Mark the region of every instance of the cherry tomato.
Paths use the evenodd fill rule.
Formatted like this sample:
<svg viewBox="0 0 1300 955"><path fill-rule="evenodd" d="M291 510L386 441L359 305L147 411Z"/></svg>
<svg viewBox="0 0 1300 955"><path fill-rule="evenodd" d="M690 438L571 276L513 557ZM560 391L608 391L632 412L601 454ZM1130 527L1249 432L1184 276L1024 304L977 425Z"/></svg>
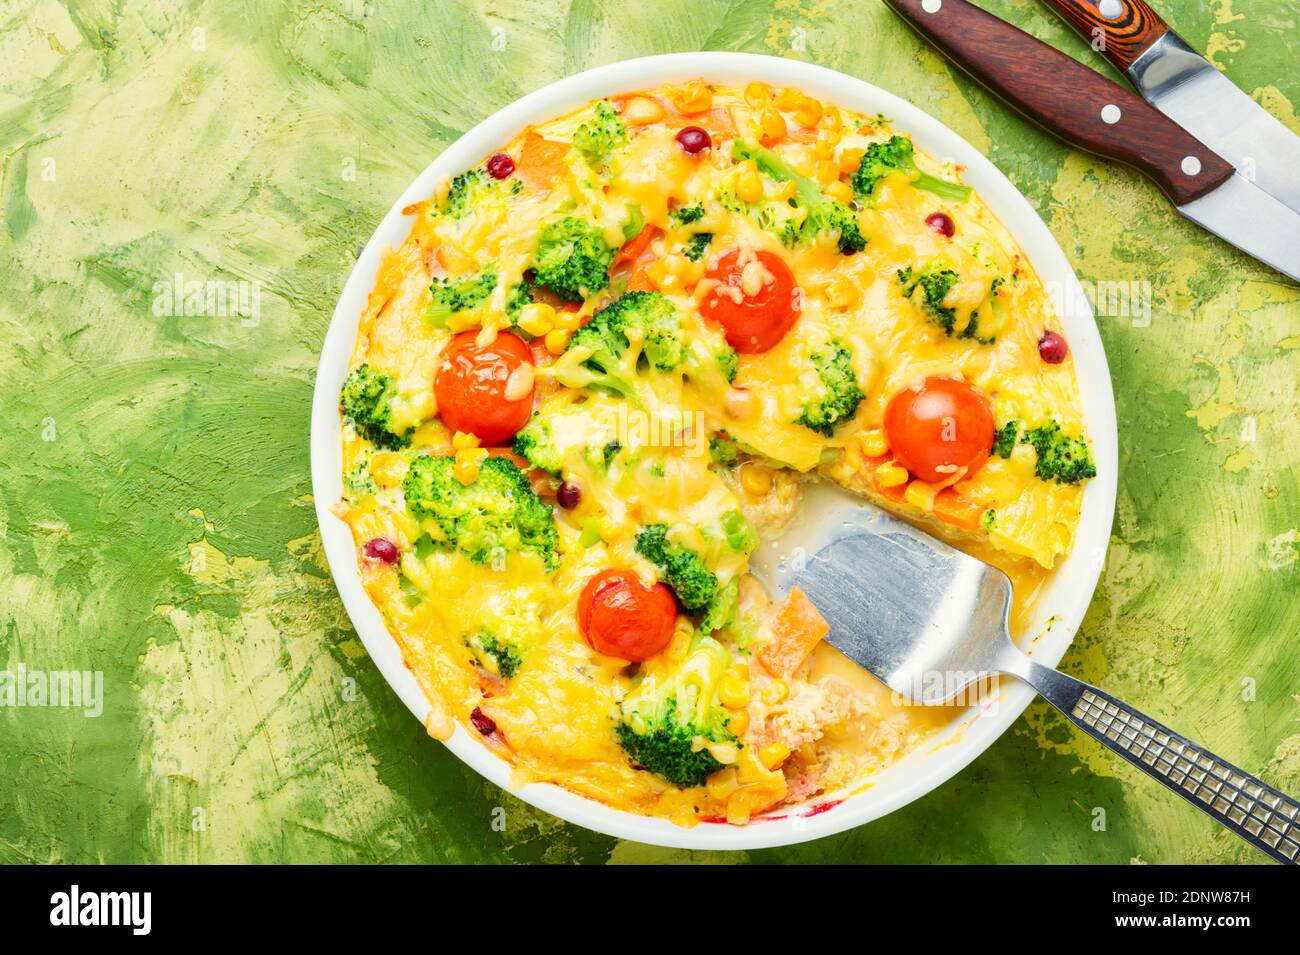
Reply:
<svg viewBox="0 0 1300 955"><path fill-rule="evenodd" d="M673 636L677 612L676 603L669 589L661 583L647 588L630 571L606 570L595 575L588 583L579 598L577 614L580 628L593 648L601 654L640 663L662 651Z"/></svg>
<svg viewBox="0 0 1300 955"><path fill-rule="evenodd" d="M519 337L509 333L500 333L491 345L479 346L476 341L477 332L462 332L454 338L444 353L441 365L436 374L434 386L439 415L449 429L475 434L484 445L499 444L508 440L527 423L531 415L533 402L533 386L529 377L526 393L508 396L512 375L531 373L533 364L531 350ZM527 372L518 371L526 365Z"/></svg>
<svg viewBox="0 0 1300 955"><path fill-rule="evenodd" d="M719 283L703 297L699 307L704 317L723 326L729 344L741 353L760 353L772 349L794 325L800 313L794 277L788 266L777 255L764 251L755 252L757 262L750 258L742 265L738 249L725 253L704 276ZM752 283L757 283L759 278L765 279L751 295L745 293L745 274L749 269Z"/></svg>
<svg viewBox="0 0 1300 955"><path fill-rule="evenodd" d="M918 478L928 482L938 482L951 478L956 469L964 467L968 476L982 467L991 449L995 430L991 404L985 395L965 382L943 377L929 377L919 386L902 390L891 399L885 412L884 425L891 449L897 460Z"/></svg>

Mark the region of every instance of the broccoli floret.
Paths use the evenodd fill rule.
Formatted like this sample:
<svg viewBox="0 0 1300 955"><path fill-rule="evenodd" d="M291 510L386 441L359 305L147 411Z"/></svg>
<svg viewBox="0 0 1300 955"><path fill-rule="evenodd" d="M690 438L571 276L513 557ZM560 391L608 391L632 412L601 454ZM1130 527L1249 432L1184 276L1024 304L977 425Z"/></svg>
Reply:
<svg viewBox="0 0 1300 955"><path fill-rule="evenodd" d="M864 397L858 385L852 363L852 355L846 346L839 342L831 342L811 354L811 361L825 389L824 396L804 407L795 421L826 437L831 436L837 424L851 417Z"/></svg>
<svg viewBox="0 0 1300 955"><path fill-rule="evenodd" d="M489 672L504 679L510 679L516 674L523 661L523 650L519 645L501 638L490 628L483 628L466 637L466 642L481 667Z"/></svg>
<svg viewBox="0 0 1300 955"><path fill-rule="evenodd" d="M627 293L597 312L588 323L572 335L565 353L584 356L580 364L566 366L562 358L554 370L557 380L570 387L596 387L630 398L635 398L635 378L640 357L644 356L650 366L660 371L670 371L682 363L685 353L681 335L680 317L671 302L658 292L634 291Z"/></svg>
<svg viewBox="0 0 1300 955"><path fill-rule="evenodd" d="M717 684L732 661L729 652L712 637L697 635L680 667L668 674L648 673L620 704L620 717L615 731L617 740L637 765L681 788L699 786L723 765L700 742L733 743L737 740L727 729L728 712L717 700Z"/></svg>
<svg viewBox="0 0 1300 955"><path fill-rule="evenodd" d="M378 487L369 470L369 461L368 457L357 461L353 468L344 477L344 499L353 505L358 502L362 496L377 493Z"/></svg>
<svg viewBox="0 0 1300 955"><path fill-rule="evenodd" d="M1052 421L1044 425L1024 431L1023 442L1034 447L1037 457L1035 472L1040 479L1053 481L1064 484L1075 484L1096 476L1096 468L1090 448L1084 438L1069 436L1063 432L1058 422Z"/></svg>
<svg viewBox="0 0 1300 955"><path fill-rule="evenodd" d="M856 194L864 200L871 195L880 179L891 172L898 171L908 176L914 186L951 201L962 201L968 198L971 191L970 187L937 178L921 171L915 166L913 142L907 137L896 135L889 140L873 144L868 147L851 179L852 186Z"/></svg>
<svg viewBox="0 0 1300 955"><path fill-rule="evenodd" d="M579 301L608 287L610 269L616 250L609 245L598 227L577 217L568 216L549 223L541 232L535 258L536 282L569 301Z"/></svg>
<svg viewBox="0 0 1300 955"><path fill-rule="evenodd" d="M856 213L852 207L829 197L817 183L799 174L773 151L737 139L733 146L733 156L739 160L752 159L763 173L778 181L791 181L795 183L795 196L789 201L790 207L801 206L808 211L802 222L796 225L793 217L782 217L779 223L774 220L771 225L787 244L812 240L823 232L835 233L839 251L846 255L862 251L866 244L866 238L861 233Z"/></svg>
<svg viewBox="0 0 1300 955"><path fill-rule="evenodd" d="M512 320L512 324L517 321L524 307L533 302L533 284L526 279L508 291L505 308L508 317Z"/></svg>
<svg viewBox="0 0 1300 955"><path fill-rule="evenodd" d="M340 393L340 410L345 420L350 422L360 435L380 449L397 450L410 446L410 430L400 433L395 431L392 422L392 401L396 394L396 385L390 377L363 364L354 369L345 381Z"/></svg>
<svg viewBox="0 0 1300 955"><path fill-rule="evenodd" d="M607 102L601 101L596 104L593 118L579 126L573 136L572 143L590 166L599 169L606 168L615 151L626 144L628 138L626 125L619 113Z"/></svg>
<svg viewBox="0 0 1300 955"><path fill-rule="evenodd" d="M689 204L691 205L680 206L670 211L669 216L675 221L681 225L688 225L698 221L704 216L705 212L703 205L700 203Z"/></svg>
<svg viewBox="0 0 1300 955"><path fill-rule="evenodd" d="M522 470L505 456L489 456L481 462L476 480L463 485L454 474L455 460L452 456L420 456L413 461L403 484L406 503L414 516L431 521L443 540L460 550L473 562L499 568L510 553L529 552L541 558L549 571L558 567L557 533L551 508L540 501Z"/></svg>
<svg viewBox="0 0 1300 955"><path fill-rule="evenodd" d="M434 278L430 285L431 299L426 318L436 326L444 326L450 316L459 312L479 307L489 298L497 284L497 276L494 270L488 268L481 275L458 278Z"/></svg>
<svg viewBox="0 0 1300 955"><path fill-rule="evenodd" d="M718 432L710 437L709 445L710 455L713 462L719 465L726 467L733 465L739 460L740 448L736 441L724 432Z"/></svg>
<svg viewBox="0 0 1300 955"><path fill-rule="evenodd" d="M446 197L438 207L438 212L458 222L476 208L482 208L485 204L516 195L522 188L522 181L516 178L510 180L508 184L497 180L490 176L483 167L475 167L452 178Z"/></svg>
<svg viewBox="0 0 1300 955"><path fill-rule="evenodd" d="M897 274L905 296L921 305L927 316L942 328L950 337L953 333L956 321L956 312L943 304L945 297L958 282L957 272L943 262L934 262L920 272L908 266L900 270Z"/></svg>
<svg viewBox="0 0 1300 955"><path fill-rule="evenodd" d="M993 442L990 453L994 456L1009 459L1018 441L1020 423L1019 419L1012 419L995 430Z"/></svg>
<svg viewBox="0 0 1300 955"><path fill-rule="evenodd" d="M662 523L642 527L636 537L635 551L658 567L663 580L674 592L680 604L689 611L703 611L709 606L717 594L719 587L718 578L709 571L702 558L693 551L670 542L667 537L668 527Z"/></svg>
<svg viewBox="0 0 1300 955"><path fill-rule="evenodd" d="M739 358L736 350L728 345L716 353L717 361L728 383L734 382L739 369Z"/></svg>
<svg viewBox="0 0 1300 955"><path fill-rule="evenodd" d="M705 254L713 238L713 234L709 232L699 232L691 236L684 248L684 254L690 261L699 261Z"/></svg>
<svg viewBox="0 0 1300 955"><path fill-rule="evenodd" d="M561 475L562 464L558 450L552 441L550 421L544 416L534 415L527 425L515 435L512 448L513 452L525 458L534 467L544 470L557 478Z"/></svg>
<svg viewBox="0 0 1300 955"><path fill-rule="evenodd" d="M619 409L613 403L601 404L595 402L573 403L566 402L543 406L515 436L513 450L532 464L556 477L562 477L567 464L571 467L578 460L582 460L599 473L606 472L622 446L617 439L619 427Z"/></svg>

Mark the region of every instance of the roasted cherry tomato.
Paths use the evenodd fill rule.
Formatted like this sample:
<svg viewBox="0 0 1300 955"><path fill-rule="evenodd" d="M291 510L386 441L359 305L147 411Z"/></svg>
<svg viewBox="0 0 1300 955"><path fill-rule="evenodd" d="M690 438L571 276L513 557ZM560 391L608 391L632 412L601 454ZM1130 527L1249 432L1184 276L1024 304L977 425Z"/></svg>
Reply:
<svg viewBox="0 0 1300 955"><path fill-rule="evenodd" d="M449 429L475 434L484 445L499 444L508 440L527 423L532 413L533 397L533 363L531 350L517 335L501 332L489 346L479 346L476 341L477 332L462 332L452 340L445 352L434 385L439 416Z"/></svg>
<svg viewBox="0 0 1300 955"><path fill-rule="evenodd" d="M672 638L678 609L670 590L663 583L646 588L632 572L617 570L604 570L592 577L579 597L577 613L580 628L593 648L601 654L634 662L641 662L662 651Z"/></svg>
<svg viewBox="0 0 1300 955"><path fill-rule="evenodd" d="M884 425L892 453L916 477L928 482L940 482L948 479L963 466L969 476L984 464L991 449L995 430L993 413L989 399L981 392L965 382L943 377L929 377L921 385L902 390L891 399L885 412Z"/></svg>
<svg viewBox="0 0 1300 955"><path fill-rule="evenodd" d="M799 315L799 304L793 274L781 258L764 250L745 256L744 263L738 249L725 253L704 277L719 283L702 298L700 309L705 318L723 326L728 343L737 351L744 353L761 353L773 348L793 326Z"/></svg>

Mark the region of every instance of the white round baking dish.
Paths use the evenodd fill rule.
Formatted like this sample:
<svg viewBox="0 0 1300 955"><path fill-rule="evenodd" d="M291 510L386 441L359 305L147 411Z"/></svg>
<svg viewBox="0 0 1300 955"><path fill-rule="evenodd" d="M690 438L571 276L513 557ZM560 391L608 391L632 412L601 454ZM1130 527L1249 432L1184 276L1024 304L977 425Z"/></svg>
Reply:
<svg viewBox="0 0 1300 955"><path fill-rule="evenodd" d="M415 179L382 220L356 263L337 305L325 339L315 387L311 423L311 459L315 504L328 562L349 615L375 664L412 713L423 722L429 705L412 674L404 667L399 648L362 586L350 529L329 511L342 494L341 427L337 405L364 304L374 282L383 248L400 246L412 225L402 208L433 193L437 179L472 166L531 124L562 115L592 99L697 77L720 84L741 85L754 80L796 88L867 115L884 114L929 153L965 165L965 177L1020 244L1052 296L1072 349L1099 475L1087 485L1075 550L1056 570L1041 601L1033 632L1042 633L1032 648L1035 658L1054 666L1068 648L1093 594L1109 539L1116 493L1117 439L1113 394L1101 340L1083 292L1064 254L1037 213L1000 171L961 137L918 108L877 87L837 72L792 60L742 53L708 52L663 55L615 63L566 78L529 95L484 120L451 145ZM563 819L609 835L663 846L700 849L746 849L776 846L816 839L870 822L928 793L967 765L998 738L1036 695L1027 686L1007 679L996 703L965 713L929 744L871 780L871 785L845 797L827 794L802 807L787 807L740 827L707 823L690 828L617 810L550 784L536 783L516 789L509 780L509 766L460 725L446 746L477 772L520 798Z"/></svg>

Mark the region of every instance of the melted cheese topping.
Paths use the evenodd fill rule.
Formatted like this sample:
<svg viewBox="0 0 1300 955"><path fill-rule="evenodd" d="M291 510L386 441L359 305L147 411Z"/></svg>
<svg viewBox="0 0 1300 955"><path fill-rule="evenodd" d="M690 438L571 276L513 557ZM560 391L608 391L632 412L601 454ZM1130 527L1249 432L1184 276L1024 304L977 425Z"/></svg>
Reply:
<svg viewBox="0 0 1300 955"><path fill-rule="evenodd" d="M1081 487L1038 479L1033 448L1023 445L955 482L950 491L980 522L949 522L935 502L942 489L915 480L889 494L876 479L885 406L893 394L929 375L959 376L994 398L997 422L1056 423L1076 435L1083 426L1072 364L1044 365L1036 341L1055 321L1041 284L1011 238L976 195L957 203L914 187L907 175L890 174L857 212L866 250L844 256L832 240L789 245L761 222L758 206L789 214L786 184L768 179L758 205L734 201L746 169L732 160L731 139L758 140L765 109L784 118L788 134L765 143L802 174L846 184L857 153L893 134L887 123L816 103L813 127L799 125L809 101L796 92L693 86L689 116L674 106L691 100L680 87L639 94L660 107L662 119L629 127L627 141L601 169L569 145L593 107L530 129L502 148L518 166L515 177L477 193L468 215L443 215L451 182L408 210L416 219L404 246L386 253L361 323L354 359L392 378L392 430L412 437L406 450L378 450L348 427L344 450L347 494L336 510L353 528L363 580L434 708L429 731L443 738L473 715L480 740L514 765L520 781L548 780L621 809L667 817L686 826L708 817L740 823L774 805L861 784L952 718L950 709L899 708L875 681L827 645L816 647L782 695L748 652L762 643L773 611L746 570L747 558L711 532L719 514L741 510L760 537L772 536L797 511L801 484L819 475L876 500L1010 574L1015 586L1014 626L1021 630L1055 558L1069 551L1080 511ZM664 294L681 315L686 346L705 356L722 348L721 334L702 319L696 304L712 286L703 273L726 250L767 250L786 261L800 286L801 314L792 331L770 352L741 355L734 383L721 373L652 376L637 417L622 398L557 383L557 370L583 367L575 348L557 361L535 341L537 412L551 419L566 481L583 489L578 507L554 512L561 560L554 573L532 554L509 555L502 566L476 565L458 551L421 545L427 527L412 516L402 496L402 476L417 455L450 453L453 437L438 419L432 384L452 331L427 317L434 283L495 271L497 282L486 299L455 318L485 341L514 322L507 298L533 268L540 229L563 214L592 220L615 249L640 222L658 231L633 268L633 279ZM660 572L634 549L639 527L667 524L673 543L699 553L722 584L740 585L735 621L716 635L755 689L737 750L705 786L681 789L633 765L613 734L621 701L647 673L673 671L693 644L693 626L682 616L670 647L637 671L591 650L575 623L575 605L586 581L605 567L631 568L649 584ZM830 339L847 346L863 401L829 438L795 421L824 387L810 357ZM896 276L931 260L947 263L960 277L943 302L954 312L954 335L945 334ZM507 678L474 640L481 631L525 634L522 664ZM714 148L689 157L673 138L684 124L708 129ZM711 461L706 438L727 432L743 450L739 463ZM394 542L402 554L397 567L363 556L366 542L378 536ZM611 289L588 297L577 312L584 321L629 280L617 272ZM769 743L793 744L785 765L768 769L758 755ZM921 170L954 181L959 172L917 152ZM947 239L925 224L939 210L952 217L956 235ZM697 202L704 215L684 225L672 212ZM686 254L700 231L713 235L702 258ZM959 334L976 326L983 341Z"/></svg>

